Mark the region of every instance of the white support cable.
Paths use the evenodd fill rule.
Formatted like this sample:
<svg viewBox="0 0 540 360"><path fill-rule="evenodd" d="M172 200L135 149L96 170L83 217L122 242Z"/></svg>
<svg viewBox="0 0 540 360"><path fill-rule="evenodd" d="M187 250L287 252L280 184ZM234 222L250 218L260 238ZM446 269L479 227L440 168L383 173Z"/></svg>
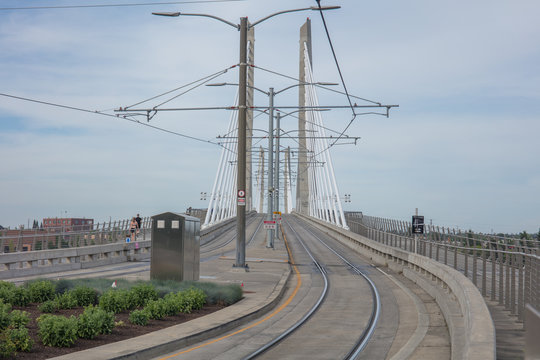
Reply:
<svg viewBox="0 0 540 360"><path fill-rule="evenodd" d="M237 142L231 141L223 144L223 148L218 167L214 183L204 224L204 227L215 224L235 215L235 211L231 211L231 203L230 198L234 197L234 190L232 184L231 178L234 177L231 173L237 167L234 162L237 150ZM230 118L227 134L237 132L237 111L232 111ZM235 99L235 105L238 101L238 90Z"/></svg>
<svg viewBox="0 0 540 360"><path fill-rule="evenodd" d="M331 156L324 126L322 116L319 112L314 112L310 111L308 114L311 121L307 124L314 134L319 133L316 140L310 142L309 151L315 151L309 169L315 169L309 178L310 188L310 205L315 206L314 211L309 210L312 215L341 227L348 229L345 218L340 197ZM306 85L306 106L318 106L319 102L314 85ZM304 45L305 62L304 66L306 75L306 82L310 84L314 83L310 64L306 46ZM321 167L313 165L321 163Z"/></svg>
<svg viewBox="0 0 540 360"><path fill-rule="evenodd" d="M327 159L327 152L321 152L324 148L324 139L320 139L319 137L313 142L315 143L314 150L316 154L320 154L322 157L323 166L316 168L318 175L317 183L322 184L320 188L321 188L320 196L324 205L325 217L332 223L336 224L335 214L336 210L332 200L333 196L331 189L329 171L326 165ZM319 106L318 102L312 86L308 86L308 98L311 106ZM311 112L312 116L311 115L312 122L320 128L321 122L321 117L319 112ZM316 135L326 136L322 130L320 134L314 133ZM307 81L311 83L313 79L309 77L309 72Z"/></svg>
<svg viewBox="0 0 540 360"><path fill-rule="evenodd" d="M224 147L221 154L218 167L213 186L212 191L210 195L210 199L203 227L207 226L213 223L215 218L216 195L217 191L218 181L224 169L221 165L228 150L226 147ZM229 132L231 125L231 120L229 123Z"/></svg>
<svg viewBox="0 0 540 360"><path fill-rule="evenodd" d="M214 224L220 222L225 218L226 206L225 202L227 194L226 186L228 181L230 177L230 162L236 152L234 142L227 143L228 150L225 159L218 166L222 168L220 177L218 180L218 188L216 193L217 205L214 210L214 213L211 224ZM229 132L234 132L237 116L236 110L231 115L230 121Z"/></svg>

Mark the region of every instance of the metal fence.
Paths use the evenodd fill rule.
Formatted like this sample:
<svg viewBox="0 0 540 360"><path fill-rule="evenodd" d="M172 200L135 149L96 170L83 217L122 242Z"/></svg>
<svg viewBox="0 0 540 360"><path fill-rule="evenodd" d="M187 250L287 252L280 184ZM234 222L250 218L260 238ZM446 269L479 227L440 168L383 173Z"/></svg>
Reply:
<svg viewBox="0 0 540 360"><path fill-rule="evenodd" d="M346 221L351 231L389 246L396 247L423 255L449 266L461 272L473 282L481 292L483 296L502 305L522 322L526 303L540 310L540 242L536 240L519 239L472 232L429 225L425 225L423 234L415 236L412 232L412 223L404 221L365 216L361 213L347 213Z"/></svg>
<svg viewBox="0 0 540 360"><path fill-rule="evenodd" d="M87 225L74 225L59 227L51 227L36 229L4 230L0 230L0 252L6 253L28 251L35 251L51 249L58 249L80 247L113 243L120 242L125 242L126 236L130 234L130 219L126 219L112 222L112 221ZM141 227L137 235L137 239L146 240L150 233L151 229L151 217L146 217L141 220Z"/></svg>

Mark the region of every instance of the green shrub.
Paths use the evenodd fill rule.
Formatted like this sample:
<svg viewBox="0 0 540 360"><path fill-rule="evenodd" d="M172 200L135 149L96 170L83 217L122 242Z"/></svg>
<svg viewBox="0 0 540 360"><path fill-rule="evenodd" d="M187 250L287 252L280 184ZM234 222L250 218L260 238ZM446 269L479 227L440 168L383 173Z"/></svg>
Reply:
<svg viewBox="0 0 540 360"><path fill-rule="evenodd" d="M65 292L67 293L59 294L55 295L55 301L57 305L58 309L70 309L74 308L78 306L77 300L74 296L73 297L71 292Z"/></svg>
<svg viewBox="0 0 540 360"><path fill-rule="evenodd" d="M132 305L130 292L126 290L109 290L99 297L99 307L109 312L118 313L130 309Z"/></svg>
<svg viewBox="0 0 540 360"><path fill-rule="evenodd" d="M143 284L145 283L134 286L129 290L133 294L135 305L134 307L144 307L149 301L158 299L158 293L154 286L150 284Z"/></svg>
<svg viewBox="0 0 540 360"><path fill-rule="evenodd" d="M56 301L51 300L47 300L40 305L38 309L42 312L45 313L52 313L57 311L58 309L58 305Z"/></svg>
<svg viewBox="0 0 540 360"><path fill-rule="evenodd" d="M11 327L5 330L7 336L6 337L10 339L13 344L14 344L16 351L30 352L32 348L34 343L32 339L29 335L28 329L25 327L19 327L11 328Z"/></svg>
<svg viewBox="0 0 540 360"><path fill-rule="evenodd" d="M10 314L10 326L17 328L24 327L28 324L30 320L28 312L19 310L13 310Z"/></svg>
<svg viewBox="0 0 540 360"><path fill-rule="evenodd" d="M73 345L77 338L77 319L73 315L69 318L63 316L59 316L44 314L37 319L39 329L38 334L43 344L47 346L62 347L69 347Z"/></svg>
<svg viewBox="0 0 540 360"><path fill-rule="evenodd" d="M163 319L166 315L167 311L166 310L167 303L166 302L162 297L161 299L149 301L145 307L144 306L144 310L148 315L150 319L154 319L159 320Z"/></svg>
<svg viewBox="0 0 540 360"><path fill-rule="evenodd" d="M129 317L129 321L133 324L138 325L145 326L148 324L149 316L147 311L141 310L135 310L130 313Z"/></svg>
<svg viewBox="0 0 540 360"><path fill-rule="evenodd" d="M9 358L14 356L17 350L16 346L11 339L11 335L7 330L0 332L0 357L5 358Z"/></svg>
<svg viewBox="0 0 540 360"><path fill-rule="evenodd" d="M91 339L100 334L107 334L111 333L115 323L114 313L108 312L98 307L91 306L86 307L83 313L78 317L78 336L87 339Z"/></svg>
<svg viewBox="0 0 540 360"><path fill-rule="evenodd" d="M166 307L166 315L168 316L172 316L176 315L181 312L183 312L184 302L181 296L180 296L176 293L170 293L164 296L163 300L165 301Z"/></svg>
<svg viewBox="0 0 540 360"><path fill-rule="evenodd" d="M96 290L91 288L87 286L78 286L71 290L70 289L70 293L76 300L77 306L81 306L85 307L91 305L96 305L98 297Z"/></svg>
<svg viewBox="0 0 540 360"><path fill-rule="evenodd" d="M206 295L204 291L200 289L195 288L191 288L185 291L184 290L184 294L187 298L190 303L192 309L197 310L202 309L204 306L206 302Z"/></svg>
<svg viewBox="0 0 540 360"><path fill-rule="evenodd" d="M10 325L11 317L11 305L0 302L0 330L4 330L5 329Z"/></svg>
<svg viewBox="0 0 540 360"><path fill-rule="evenodd" d="M12 283L4 281L0 281L0 300L7 304L12 304L14 299L14 292L16 288L16 286Z"/></svg>
<svg viewBox="0 0 540 360"><path fill-rule="evenodd" d="M16 287L13 292L13 298L12 303L14 306L18 306L23 307L27 306L31 301L30 295L28 289L24 287Z"/></svg>
<svg viewBox="0 0 540 360"><path fill-rule="evenodd" d="M39 280L28 283L28 289L30 296L30 301L32 302L41 303L45 301L54 299L55 293L55 288L54 284L50 281L46 280Z"/></svg>

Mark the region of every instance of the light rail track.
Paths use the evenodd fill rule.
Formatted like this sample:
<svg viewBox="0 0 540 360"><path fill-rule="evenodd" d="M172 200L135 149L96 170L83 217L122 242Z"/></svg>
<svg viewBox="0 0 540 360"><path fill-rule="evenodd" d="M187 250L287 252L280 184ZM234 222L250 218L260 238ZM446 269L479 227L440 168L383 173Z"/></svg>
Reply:
<svg viewBox="0 0 540 360"><path fill-rule="evenodd" d="M324 283L323 289L316 302L303 317L268 343L262 346L244 358L244 360L255 358L274 347L298 329L307 324L308 320L317 312L327 297L330 281L328 274L324 267L310 249L309 247L295 229L296 226L309 233L312 238L316 240L349 267L355 273L363 277L369 285L372 295L372 311L367 325L350 350L342 359L356 359L366 346L374 331L380 315L381 303L379 294L373 281L357 267L340 254L319 236L309 229L307 226L296 219L294 221L294 227L288 220L284 218L285 223L297 240L311 259L323 279Z"/></svg>

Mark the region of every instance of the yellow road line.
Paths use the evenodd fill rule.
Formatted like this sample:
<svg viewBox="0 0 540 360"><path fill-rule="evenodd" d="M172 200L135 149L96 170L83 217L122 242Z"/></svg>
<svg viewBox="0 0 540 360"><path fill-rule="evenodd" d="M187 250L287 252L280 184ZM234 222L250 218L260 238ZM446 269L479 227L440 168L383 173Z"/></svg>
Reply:
<svg viewBox="0 0 540 360"><path fill-rule="evenodd" d="M162 358L160 360L170 359L170 358L193 351L218 342L233 336L241 333L254 327L259 325L273 317L283 310L287 306L288 306L297 294L302 283L300 274L295 264L293 256L288 244L287 240L283 231L283 227L280 226L281 230L292 265L298 280L295 288L293 292L290 296L280 307L275 310L270 314L264 318L253 324L238 330L232 333L188 349Z"/></svg>

